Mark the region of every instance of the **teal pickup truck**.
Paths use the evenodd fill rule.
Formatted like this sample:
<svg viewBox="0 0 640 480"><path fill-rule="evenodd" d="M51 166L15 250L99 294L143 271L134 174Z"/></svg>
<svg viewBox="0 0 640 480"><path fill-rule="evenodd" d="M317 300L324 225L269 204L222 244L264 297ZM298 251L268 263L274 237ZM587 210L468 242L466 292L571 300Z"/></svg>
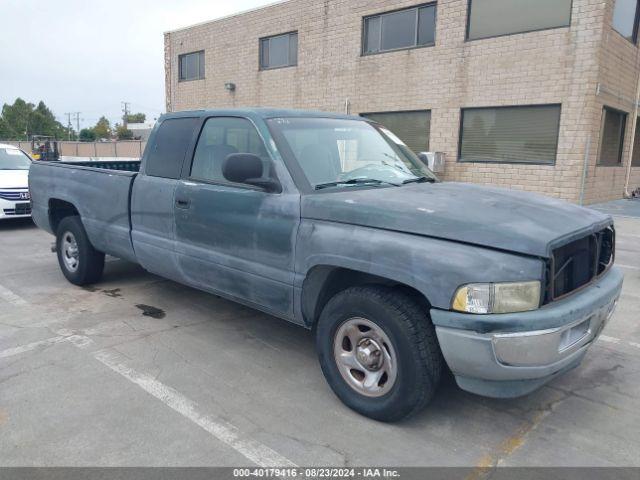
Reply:
<svg viewBox="0 0 640 480"><path fill-rule="evenodd" d="M380 125L358 117L312 112L253 109L185 112L163 115L152 133L141 162L103 162L95 163L35 162L30 169L31 212L37 225L55 235L59 263L65 277L77 286L100 281L106 253L138 264L154 274L237 301L313 330L322 371L335 394L352 409L378 420L394 421L421 410L433 396L446 365L461 388L482 395L507 398L527 394L562 373L578 365L613 313L622 287L623 275L614 267L615 231L610 216L534 194L467 184L440 182L397 136Z"/></svg>

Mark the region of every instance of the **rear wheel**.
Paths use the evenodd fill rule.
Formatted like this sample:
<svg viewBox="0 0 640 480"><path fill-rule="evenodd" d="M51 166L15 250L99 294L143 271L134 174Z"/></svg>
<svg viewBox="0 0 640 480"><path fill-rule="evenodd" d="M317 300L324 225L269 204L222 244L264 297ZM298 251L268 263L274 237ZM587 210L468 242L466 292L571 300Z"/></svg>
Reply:
<svg viewBox="0 0 640 480"><path fill-rule="evenodd" d="M434 329L424 309L408 295L386 287L370 286L350 288L338 294L328 302L319 319L316 331L316 343L322 370L333 391L347 406L364 415L382 421L396 421L420 411L432 398L440 379L442 367L442 359Z"/></svg>
<svg viewBox="0 0 640 480"><path fill-rule="evenodd" d="M90 242L79 216L70 216L63 219L60 223L57 230L56 247L59 264L64 276L72 283L80 286L95 283L100 280L103 272L105 255L94 248Z"/></svg>

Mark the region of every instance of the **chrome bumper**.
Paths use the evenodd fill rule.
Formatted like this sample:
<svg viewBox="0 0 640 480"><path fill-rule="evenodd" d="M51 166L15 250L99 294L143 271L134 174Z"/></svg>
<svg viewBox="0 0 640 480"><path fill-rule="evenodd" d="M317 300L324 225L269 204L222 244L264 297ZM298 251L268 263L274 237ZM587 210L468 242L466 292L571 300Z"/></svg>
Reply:
<svg viewBox="0 0 640 480"><path fill-rule="evenodd" d="M472 316L465 314L432 310L432 317L444 357L461 388L483 395L497 397L515 397L531 392L556 376L578 365L589 347L597 338L613 314L621 291L623 276L619 269L613 268L596 283L576 294L532 312L525 312L517 314ZM477 325L479 331L451 327L457 322L465 326L478 317L482 317ZM535 328L542 324L546 328Z"/></svg>

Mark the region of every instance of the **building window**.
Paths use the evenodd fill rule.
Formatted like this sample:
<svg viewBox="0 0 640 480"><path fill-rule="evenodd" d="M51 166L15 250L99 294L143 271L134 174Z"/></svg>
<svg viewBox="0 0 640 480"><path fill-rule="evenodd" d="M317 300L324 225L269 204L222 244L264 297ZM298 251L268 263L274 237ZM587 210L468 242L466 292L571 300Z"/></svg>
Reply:
<svg viewBox="0 0 640 480"><path fill-rule="evenodd" d="M179 57L179 81L185 81L205 79L205 66L204 51L200 51L181 55Z"/></svg>
<svg viewBox="0 0 640 480"><path fill-rule="evenodd" d="M622 156L624 144L624 138L626 127L627 114L622 112L608 107L604 107L603 112L601 140L598 165L611 166L619 166L622 162Z"/></svg>
<svg viewBox="0 0 640 480"><path fill-rule="evenodd" d="M370 54L402 49L434 45L435 41L436 9L435 3L427 5L377 15L364 18L363 54Z"/></svg>
<svg viewBox="0 0 640 480"><path fill-rule="evenodd" d="M430 123L431 117L430 111L406 111L400 112L364 113L360 115L381 124L397 136L415 153L425 152L429 150Z"/></svg>
<svg viewBox="0 0 640 480"><path fill-rule="evenodd" d="M634 147L632 159L632 167L640 167L640 118L637 119L636 125L634 143Z"/></svg>
<svg viewBox="0 0 640 480"><path fill-rule="evenodd" d="M639 0L616 0L614 8L612 25L614 29L630 41L636 44L638 30Z"/></svg>
<svg viewBox="0 0 640 480"><path fill-rule="evenodd" d="M472 40L561 27L566 27L570 25L572 0L469 0L467 34L467 39Z"/></svg>
<svg viewBox="0 0 640 480"><path fill-rule="evenodd" d="M298 62L298 32L289 33L260 39L260 67L262 70L287 67L292 66L296 66Z"/></svg>
<svg viewBox="0 0 640 480"><path fill-rule="evenodd" d="M561 109L561 105L543 105L539 106L482 108L462 109L459 155L459 162L486 162L540 164L554 164L556 159Z"/></svg>

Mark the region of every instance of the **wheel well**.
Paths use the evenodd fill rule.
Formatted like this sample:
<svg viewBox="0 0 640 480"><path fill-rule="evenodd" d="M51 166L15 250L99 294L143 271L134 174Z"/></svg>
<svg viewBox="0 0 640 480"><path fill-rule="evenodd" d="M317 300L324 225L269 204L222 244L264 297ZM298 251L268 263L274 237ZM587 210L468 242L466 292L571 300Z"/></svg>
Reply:
<svg viewBox="0 0 640 480"><path fill-rule="evenodd" d="M363 272L340 267L326 266L316 266L308 273L303 285L301 303L304 320L308 326L313 326L317 321L323 309L330 299L338 293L354 286L373 285L382 285L397 289L402 291L412 298L428 313L430 306L428 299L420 292L414 288L405 284L379 276Z"/></svg>
<svg viewBox="0 0 640 480"><path fill-rule="evenodd" d="M66 217L79 215L78 211L74 205L68 202L62 200L56 199L49 199L49 220L52 231L56 234L59 223Z"/></svg>

